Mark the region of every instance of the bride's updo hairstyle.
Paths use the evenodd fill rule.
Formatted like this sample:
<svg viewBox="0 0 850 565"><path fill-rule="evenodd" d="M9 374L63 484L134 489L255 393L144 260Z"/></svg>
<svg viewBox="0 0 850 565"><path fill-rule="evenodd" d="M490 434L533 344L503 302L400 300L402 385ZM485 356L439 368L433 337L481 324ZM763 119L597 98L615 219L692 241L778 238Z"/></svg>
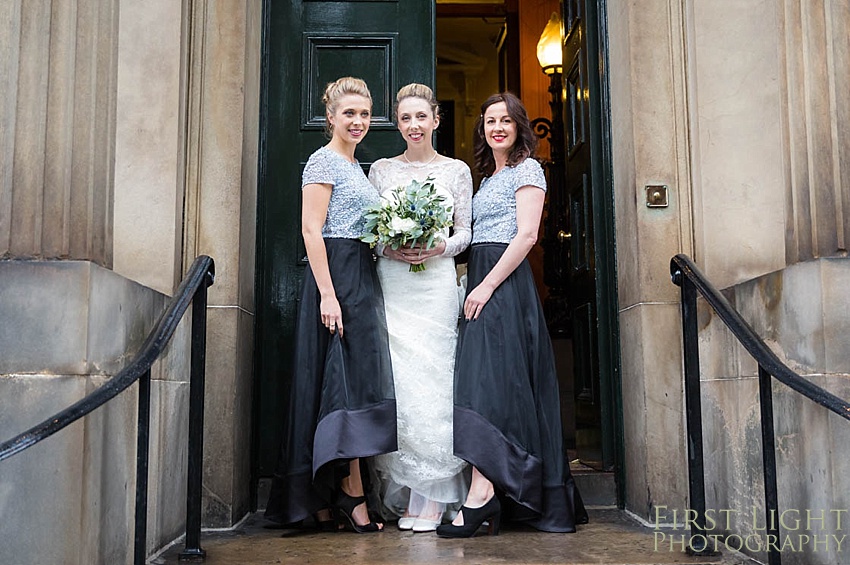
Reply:
<svg viewBox="0 0 850 565"><path fill-rule="evenodd" d="M435 118L439 118L439 104L435 97L431 88L426 85L418 83L411 83L401 88L398 92L396 97L395 112L397 114L399 105L401 101L407 98L419 98L426 101L429 105Z"/></svg>
<svg viewBox="0 0 850 565"><path fill-rule="evenodd" d="M346 95L358 95L368 99L371 107L372 101L371 94L365 82L361 79L353 77L342 77L327 85L322 100L326 108L326 117L325 130L328 136L331 137L333 129L327 115L335 114L340 99Z"/></svg>

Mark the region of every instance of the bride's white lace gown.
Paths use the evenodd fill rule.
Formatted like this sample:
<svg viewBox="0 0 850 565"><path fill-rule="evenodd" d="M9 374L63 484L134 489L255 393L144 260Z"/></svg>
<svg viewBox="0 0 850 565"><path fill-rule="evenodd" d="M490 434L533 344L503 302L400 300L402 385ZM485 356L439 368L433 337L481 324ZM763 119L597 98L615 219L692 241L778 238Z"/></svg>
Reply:
<svg viewBox="0 0 850 565"><path fill-rule="evenodd" d="M471 214L472 180L469 167L462 161L441 157L431 163L422 165L397 159L380 159L371 166L369 178L381 193L407 184L413 179L422 181L431 176L438 192L446 198L445 204L453 206L453 235L444 234L446 245L444 255L426 260L426 270L419 272L409 272L409 264L387 258L379 258L377 268L384 296L397 406L398 432L398 451L376 457L374 463L384 506L395 515L401 515L411 502L410 492L456 509L465 500L468 484L463 472L466 463L453 455L453 378L459 308L459 292L453 257L467 248L471 240ZM410 508L411 514L417 513L421 509Z"/></svg>

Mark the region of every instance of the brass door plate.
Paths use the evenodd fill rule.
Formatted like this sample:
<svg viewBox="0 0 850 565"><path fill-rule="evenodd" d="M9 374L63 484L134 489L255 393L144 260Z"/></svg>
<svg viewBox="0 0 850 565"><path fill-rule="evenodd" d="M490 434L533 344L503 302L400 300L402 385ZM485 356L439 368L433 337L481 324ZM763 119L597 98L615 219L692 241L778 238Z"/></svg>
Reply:
<svg viewBox="0 0 850 565"><path fill-rule="evenodd" d="M665 185L645 185L646 197L646 206L650 208L662 208L668 206L668 187Z"/></svg>

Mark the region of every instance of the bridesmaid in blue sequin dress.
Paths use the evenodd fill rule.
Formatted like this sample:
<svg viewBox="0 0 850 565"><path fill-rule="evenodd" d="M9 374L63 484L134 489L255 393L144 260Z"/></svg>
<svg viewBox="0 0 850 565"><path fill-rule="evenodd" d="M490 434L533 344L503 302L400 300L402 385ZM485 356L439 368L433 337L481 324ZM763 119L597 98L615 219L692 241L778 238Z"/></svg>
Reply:
<svg viewBox="0 0 850 565"><path fill-rule="evenodd" d="M392 373L382 295L370 246L358 240L365 223L362 216L365 207L380 200L379 195L354 157L355 148L369 130L372 100L365 82L347 76L328 85L324 98L331 141L311 155L302 173L302 230L308 261L297 320L295 358L287 429L265 516L280 524L291 524L313 515L324 530L338 529L328 510L333 510L338 520L358 533L378 531L384 526L372 521L367 510L360 470L360 459L397 450L396 413Z"/></svg>
<svg viewBox="0 0 850 565"><path fill-rule="evenodd" d="M468 266L468 288L460 327L455 369L454 412L454 453L474 466L468 498L453 523L437 527L437 534L444 537L471 537L486 520L491 534L497 534L503 513L545 532L574 532L578 523L586 523L587 515L573 479L563 445L558 386L552 346L527 257L536 240L545 197L546 184L543 169L533 157L536 141L523 103L511 93L493 95L484 102L474 134L475 166L484 179L473 199L472 243Z"/></svg>

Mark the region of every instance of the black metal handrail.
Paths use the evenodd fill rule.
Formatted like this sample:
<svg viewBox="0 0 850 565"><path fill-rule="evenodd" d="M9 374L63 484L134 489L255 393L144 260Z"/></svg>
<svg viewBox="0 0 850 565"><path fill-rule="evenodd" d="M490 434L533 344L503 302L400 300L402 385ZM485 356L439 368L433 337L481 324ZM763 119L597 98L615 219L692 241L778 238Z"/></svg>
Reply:
<svg viewBox="0 0 850 565"><path fill-rule="evenodd" d="M817 386L789 368L774 354L728 301L708 280L688 256L679 254L671 259L670 267L673 283L681 287L681 294L688 454L689 458L689 484L690 506L696 516L691 527L691 543L688 548L690 553L705 555L715 553L709 546L706 534L706 513L700 382L697 306L697 293L701 294L733 334L758 363L762 440L763 469L765 485L765 515L778 515L778 501L771 379L772 377L843 418L850 420L850 403ZM781 555L778 549L779 527L775 520L766 520L766 533L778 542L768 545L768 565L781 565Z"/></svg>
<svg viewBox="0 0 850 565"><path fill-rule="evenodd" d="M139 351L125 368L93 392L72 405L17 436L0 444L0 462L11 457L47 438L108 402L135 382L139 381L135 513L134 565L144 565L146 557L150 398L151 367L160 356L173 335L191 302L192 308L189 429L188 450L186 542L179 559L189 561L204 560L205 553L200 546L202 462L203 456L203 433L207 290L214 282L215 271L213 259L207 256L198 256Z"/></svg>

